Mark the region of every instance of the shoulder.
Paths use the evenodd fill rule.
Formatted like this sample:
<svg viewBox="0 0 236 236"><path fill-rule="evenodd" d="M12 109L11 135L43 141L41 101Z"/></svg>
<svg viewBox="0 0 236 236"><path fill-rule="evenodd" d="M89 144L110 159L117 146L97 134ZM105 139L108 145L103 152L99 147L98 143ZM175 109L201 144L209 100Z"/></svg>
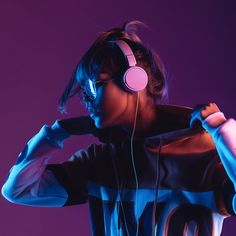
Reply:
<svg viewBox="0 0 236 236"><path fill-rule="evenodd" d="M97 159L101 159L99 160L109 157L114 151L115 153L117 149L118 150L121 144L119 143L94 143L92 144L91 144L86 148L81 149L75 152L69 159L69 161L74 161L79 159L85 161L94 161Z"/></svg>

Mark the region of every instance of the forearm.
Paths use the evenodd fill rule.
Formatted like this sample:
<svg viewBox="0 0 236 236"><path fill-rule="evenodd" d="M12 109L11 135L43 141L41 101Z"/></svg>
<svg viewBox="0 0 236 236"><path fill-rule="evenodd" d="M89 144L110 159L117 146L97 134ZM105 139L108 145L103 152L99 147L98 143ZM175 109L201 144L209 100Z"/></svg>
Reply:
<svg viewBox="0 0 236 236"><path fill-rule="evenodd" d="M2 188L2 195L10 201L25 204L33 205L37 204L44 205L47 203L40 202L36 203L38 201L37 197L44 198L44 196L48 195L52 197L53 195L58 197L62 196L64 198L66 194L49 171L46 172L45 169L48 161L56 150L63 148L63 142L65 138L69 137L68 133L59 126L57 121L51 127L44 125L38 133L31 139L29 141L23 151L19 155L16 163L11 169L7 179L5 183ZM48 187L53 184L53 193L52 188ZM31 202L33 198L36 202L35 203Z"/></svg>
<svg viewBox="0 0 236 236"><path fill-rule="evenodd" d="M234 119L230 119L226 120L222 113L218 112L218 113L210 115L208 118L203 121L203 126L211 135L215 144L222 163L229 177L236 187L236 122Z"/></svg>

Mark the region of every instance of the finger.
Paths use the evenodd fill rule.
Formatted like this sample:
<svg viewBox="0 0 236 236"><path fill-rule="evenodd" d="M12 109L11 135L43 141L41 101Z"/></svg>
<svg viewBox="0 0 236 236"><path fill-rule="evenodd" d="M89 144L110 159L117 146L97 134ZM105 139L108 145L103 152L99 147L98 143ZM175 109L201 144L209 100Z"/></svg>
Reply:
<svg viewBox="0 0 236 236"><path fill-rule="evenodd" d="M190 122L190 127L193 127L194 123L197 123L195 122L199 120L199 111L193 111L191 115Z"/></svg>
<svg viewBox="0 0 236 236"><path fill-rule="evenodd" d="M190 127L193 127L195 123L199 122L201 124L202 119L201 112L206 106L206 104L198 104L193 108L193 112L191 114L190 123Z"/></svg>
<svg viewBox="0 0 236 236"><path fill-rule="evenodd" d="M203 119L204 119L210 115L216 112L220 111L220 109L218 107L215 103L209 103L203 110L202 108L201 115Z"/></svg>

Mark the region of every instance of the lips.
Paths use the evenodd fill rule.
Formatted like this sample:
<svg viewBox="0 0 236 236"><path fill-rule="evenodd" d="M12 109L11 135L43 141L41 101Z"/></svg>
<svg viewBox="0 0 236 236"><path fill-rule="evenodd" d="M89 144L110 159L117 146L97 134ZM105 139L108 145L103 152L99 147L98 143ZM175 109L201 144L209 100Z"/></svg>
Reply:
<svg viewBox="0 0 236 236"><path fill-rule="evenodd" d="M88 107L87 110L88 108L89 113L97 113L98 111L99 110L92 107Z"/></svg>
<svg viewBox="0 0 236 236"><path fill-rule="evenodd" d="M90 115L92 118L98 115L99 115L99 109L91 108L93 107L88 107L88 112L89 110Z"/></svg>

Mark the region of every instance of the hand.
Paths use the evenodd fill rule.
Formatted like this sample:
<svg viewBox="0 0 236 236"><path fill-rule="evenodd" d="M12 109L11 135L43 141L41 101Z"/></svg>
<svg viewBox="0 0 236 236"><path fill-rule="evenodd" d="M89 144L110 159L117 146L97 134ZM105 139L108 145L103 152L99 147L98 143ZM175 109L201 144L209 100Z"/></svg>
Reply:
<svg viewBox="0 0 236 236"><path fill-rule="evenodd" d="M62 128L72 135L76 135L91 134L93 131L95 127L93 120L88 116L82 116L80 117L76 117L67 119L59 120L58 122Z"/></svg>
<svg viewBox="0 0 236 236"><path fill-rule="evenodd" d="M199 104L195 106L192 113L191 112L190 126L192 127L197 124L199 123L202 124L202 121L208 117L210 115L216 112L220 112L220 110L216 104L214 103L210 103L206 104ZM223 123L226 120L222 117L220 117L218 118L216 123L215 126L217 126Z"/></svg>
<svg viewBox="0 0 236 236"><path fill-rule="evenodd" d="M76 117L62 120L60 120L58 122L62 128L72 135L83 135L90 134L96 137L102 142L112 142L121 140L125 137L124 134L123 130L122 130L118 127L114 127L101 129L97 128L96 127L93 120L88 116L84 116L80 117Z"/></svg>

